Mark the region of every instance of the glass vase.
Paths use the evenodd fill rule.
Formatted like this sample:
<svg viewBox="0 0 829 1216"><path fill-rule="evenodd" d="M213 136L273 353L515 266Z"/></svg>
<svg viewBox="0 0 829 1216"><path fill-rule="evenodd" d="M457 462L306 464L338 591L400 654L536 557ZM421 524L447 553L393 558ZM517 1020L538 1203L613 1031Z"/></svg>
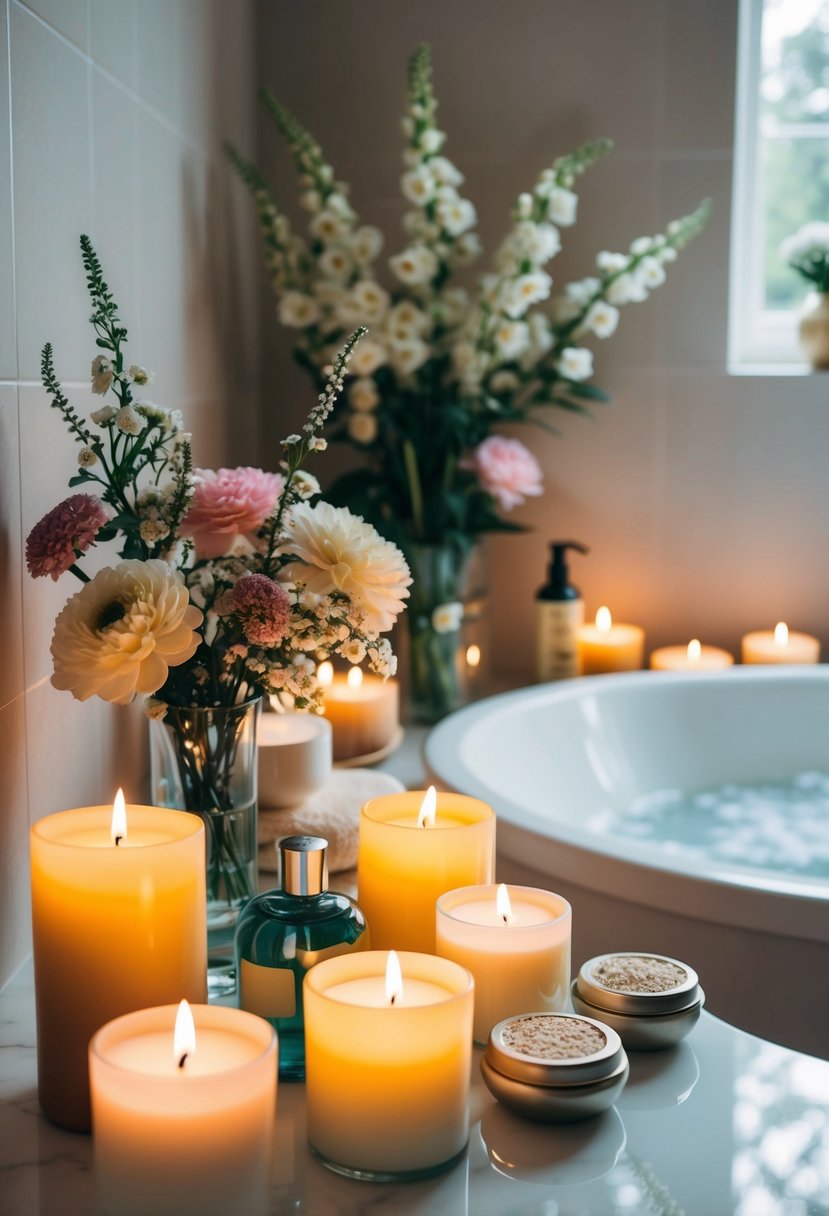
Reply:
<svg viewBox="0 0 829 1216"><path fill-rule="evenodd" d="M257 699L237 706L197 708L169 706L163 719L150 720L151 787L154 804L198 813L205 824L208 946L208 997L213 999L235 995L236 985L233 944L236 923L243 907L257 891L257 760L256 729L261 700Z"/></svg>
<svg viewBox="0 0 829 1216"><path fill-rule="evenodd" d="M810 291L804 301L799 318L799 333L801 348L814 371L829 371L829 292Z"/></svg>
<svg viewBox="0 0 829 1216"><path fill-rule="evenodd" d="M413 579L405 618L408 634L407 655L408 698L411 716L418 722L434 723L482 693L488 667L488 572L486 543L478 540L473 546L460 547L455 544L406 544L405 553Z"/></svg>

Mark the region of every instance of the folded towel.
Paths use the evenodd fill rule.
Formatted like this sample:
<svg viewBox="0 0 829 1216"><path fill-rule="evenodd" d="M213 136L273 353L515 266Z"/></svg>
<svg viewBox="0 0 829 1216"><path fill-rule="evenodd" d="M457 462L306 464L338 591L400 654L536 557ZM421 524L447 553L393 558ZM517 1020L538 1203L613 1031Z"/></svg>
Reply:
<svg viewBox="0 0 829 1216"><path fill-rule="evenodd" d="M363 803L374 797L403 791L403 784L392 776L367 769L335 769L327 783L297 807L274 810L260 807L258 821L259 869L278 873L279 855L275 842L285 836L297 834L312 834L324 837L329 841L328 860L330 873L353 869L357 862L360 811Z"/></svg>

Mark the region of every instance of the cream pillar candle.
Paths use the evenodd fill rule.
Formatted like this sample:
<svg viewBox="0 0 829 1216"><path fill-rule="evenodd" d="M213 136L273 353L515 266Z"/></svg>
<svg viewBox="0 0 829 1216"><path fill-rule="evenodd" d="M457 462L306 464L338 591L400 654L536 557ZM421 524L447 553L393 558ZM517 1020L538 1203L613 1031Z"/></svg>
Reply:
<svg viewBox="0 0 829 1216"><path fill-rule="evenodd" d="M614 624L609 609L604 606L598 609L594 623L581 626L578 635L578 647L580 671L582 675L608 673L640 669L643 663L644 643L644 630L639 626L627 624Z"/></svg>
<svg viewBox="0 0 829 1216"><path fill-rule="evenodd" d="M451 961L418 953L401 953L399 959L400 972L395 983L393 954L373 951L325 960L309 970L304 981L308 1139L314 1149L332 1169L360 1177L426 1176L451 1163L466 1148L469 1126L468 1097L472 1046L473 982L468 972Z"/></svg>
<svg viewBox="0 0 829 1216"><path fill-rule="evenodd" d="M469 969L475 982L474 1040L484 1046L493 1026L505 1018L528 1012L563 1012L569 1008L571 909L568 902L556 894L531 887L499 885L472 886L447 892L437 900L436 953Z"/></svg>
<svg viewBox="0 0 829 1216"><path fill-rule="evenodd" d="M693 639L687 646L669 646L654 650L650 656L650 668L654 670L675 671L709 671L727 668L734 663L733 657L728 651L709 645L702 645L697 639Z"/></svg>
<svg viewBox="0 0 829 1216"><path fill-rule="evenodd" d="M333 757L335 762L373 754L384 749L392 743L399 728L399 697L397 681L364 674L360 667L352 667L347 674L335 673L330 662L323 662L316 673L324 691L324 716L331 724L333 735Z"/></svg>
<svg viewBox="0 0 829 1216"><path fill-rule="evenodd" d="M88 1045L92 1034L111 1018L146 1005L185 998L195 1002L206 1000L206 919L204 827L199 817L182 811L139 806L126 807L126 830L113 825L113 807L103 806L59 812L34 823L30 835L39 1097L44 1112L53 1121L74 1130L89 1130Z"/></svg>
<svg viewBox="0 0 829 1216"><path fill-rule="evenodd" d="M750 632L743 636L741 646L743 664L814 664L820 661L820 641L812 635L790 631L784 622L779 622L774 630Z"/></svg>
<svg viewBox="0 0 829 1216"><path fill-rule="evenodd" d="M440 895L457 887L491 882L494 874L495 838L495 817L491 807L473 797L431 790L386 795L369 801L362 807L358 856L358 899L367 917L373 947L380 949L400 949L433 952L435 947L435 902Z"/></svg>
<svg viewBox="0 0 829 1216"><path fill-rule="evenodd" d="M190 1036L181 1037L181 1015L175 1035L178 1006L170 1005L126 1014L97 1031L89 1047L96 1180L100 1212L108 1216L264 1216L269 1210L271 1150L276 1109L277 1047L274 1031L265 1020L234 1008L194 1005Z"/></svg>
<svg viewBox="0 0 829 1216"><path fill-rule="evenodd" d="M258 719L257 738L258 768L258 798L260 807L270 809L296 806L322 786L332 775L332 729L330 723L318 714L294 712L263 713Z"/></svg>

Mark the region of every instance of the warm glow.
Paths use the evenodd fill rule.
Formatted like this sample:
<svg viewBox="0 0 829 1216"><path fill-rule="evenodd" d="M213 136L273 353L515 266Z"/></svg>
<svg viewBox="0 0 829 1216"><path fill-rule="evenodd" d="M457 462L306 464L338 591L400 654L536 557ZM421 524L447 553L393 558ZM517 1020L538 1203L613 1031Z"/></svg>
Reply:
<svg viewBox="0 0 829 1216"><path fill-rule="evenodd" d="M420 807L417 824L418 827L430 827L434 826L436 813L437 799L436 790L434 786L430 786L427 790Z"/></svg>
<svg viewBox="0 0 829 1216"><path fill-rule="evenodd" d="M698 639L694 639L689 642L687 650L687 656L689 663L698 663L701 658L701 653L702 649L700 641Z"/></svg>
<svg viewBox="0 0 829 1216"><path fill-rule="evenodd" d="M609 633L612 626L612 619L610 611L608 607L602 605L596 613L595 624L598 631L602 633Z"/></svg>
<svg viewBox="0 0 829 1216"><path fill-rule="evenodd" d="M787 624L783 622L779 622L776 626L774 632L774 646L784 649L788 646L789 638L789 633Z"/></svg>
<svg viewBox="0 0 829 1216"><path fill-rule="evenodd" d="M507 888L505 884L499 884L496 896L496 908L498 916L503 919L504 923L508 923L512 915L512 911L511 904Z"/></svg>
<svg viewBox="0 0 829 1216"><path fill-rule="evenodd" d="M126 841L127 835L126 806L123 791L119 787L114 799L111 823L111 838L116 845L122 844Z"/></svg>
<svg viewBox="0 0 829 1216"><path fill-rule="evenodd" d="M348 687L355 690L360 688L363 681L363 672L361 668L357 666L352 666L349 671L347 677L347 683Z"/></svg>
<svg viewBox="0 0 829 1216"><path fill-rule="evenodd" d="M328 661L324 661L319 666L317 670L317 679L319 684L324 688L328 688L332 684L334 675L333 665Z"/></svg>
<svg viewBox="0 0 829 1216"><path fill-rule="evenodd" d="M471 668L476 668L479 666L481 658L481 651L479 645L473 644L467 648L466 655L466 659L467 665Z"/></svg>
<svg viewBox="0 0 829 1216"><path fill-rule="evenodd" d="M178 1068L183 1068L187 1057L193 1054L196 1049L196 1039L195 1024L190 1006L186 1000L181 1000L175 1021L173 1052L175 1061Z"/></svg>
<svg viewBox="0 0 829 1216"><path fill-rule="evenodd" d="M388 956L385 980L385 987L386 999L392 1006L398 998L402 997L403 989L402 974L397 953L392 949Z"/></svg>

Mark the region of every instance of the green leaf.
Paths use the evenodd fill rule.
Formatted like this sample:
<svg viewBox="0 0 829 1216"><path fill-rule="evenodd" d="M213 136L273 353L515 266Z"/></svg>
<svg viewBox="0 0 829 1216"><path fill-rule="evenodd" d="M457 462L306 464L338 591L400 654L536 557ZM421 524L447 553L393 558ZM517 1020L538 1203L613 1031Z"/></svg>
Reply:
<svg viewBox="0 0 829 1216"><path fill-rule="evenodd" d="M571 382L567 381L565 391L573 396L603 402L608 402L611 400L610 395L603 390L592 384L584 382Z"/></svg>
<svg viewBox="0 0 829 1216"><path fill-rule="evenodd" d="M85 470L81 470L71 477L68 482L68 486L71 488L85 483L94 479L92 475Z"/></svg>

